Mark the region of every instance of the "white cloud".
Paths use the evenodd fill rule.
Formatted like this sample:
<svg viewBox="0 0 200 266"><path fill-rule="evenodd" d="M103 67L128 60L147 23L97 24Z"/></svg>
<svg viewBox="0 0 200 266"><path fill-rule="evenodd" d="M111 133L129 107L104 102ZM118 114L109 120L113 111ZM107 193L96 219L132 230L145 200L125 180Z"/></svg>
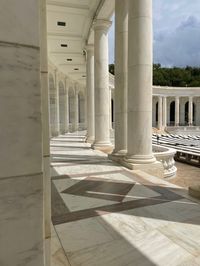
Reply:
<svg viewBox="0 0 200 266"><path fill-rule="evenodd" d="M153 0L153 18L154 40L154 62L160 63L166 66L184 66L188 65L195 66L200 66L200 0L191 0ZM109 33L109 47L110 51L109 60L110 63L114 62L114 27L112 26Z"/></svg>
<svg viewBox="0 0 200 266"><path fill-rule="evenodd" d="M200 4L199 0L194 0L190 2L187 0L177 0L176 2L173 0L153 0L154 20L154 62L159 63L166 66L184 66L188 65L195 66L200 66L200 21L199 16L200 8Z"/></svg>

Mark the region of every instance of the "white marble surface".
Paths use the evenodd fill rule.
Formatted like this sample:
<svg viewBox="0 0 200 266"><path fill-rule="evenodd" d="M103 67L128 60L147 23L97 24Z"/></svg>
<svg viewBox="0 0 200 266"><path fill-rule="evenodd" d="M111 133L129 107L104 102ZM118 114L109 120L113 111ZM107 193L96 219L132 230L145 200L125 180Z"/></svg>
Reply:
<svg viewBox="0 0 200 266"><path fill-rule="evenodd" d="M69 255L70 260L73 266L78 265L89 266L104 266L102 265L121 266L126 265L130 266L134 265L143 266L152 266L159 265L166 266L176 265L187 259L192 259L192 255L188 254L182 249L160 233L155 231L150 231L152 232L139 234L134 238L130 242L122 238L111 242L106 243L97 247L93 247L76 252Z"/></svg>
<svg viewBox="0 0 200 266"><path fill-rule="evenodd" d="M67 253L67 254L71 254L73 252L83 249L91 247L100 245L100 244L112 241L114 239L111 233L104 228L98 221L97 218L90 218L74 222L70 222L68 223L55 226L55 228L64 248Z"/></svg>
<svg viewBox="0 0 200 266"><path fill-rule="evenodd" d="M22 47L17 47L10 45L4 45L0 44L0 62L2 62L0 76L1 84L2 84L0 92L0 102L1 110L7 110L0 113L1 127L5 129L0 131L1 147L0 155L1 159L1 170L0 177L16 176L34 173L40 173L42 168L41 155L41 147L42 143L41 134L42 129L41 124L41 102L39 72L39 50Z"/></svg>
<svg viewBox="0 0 200 266"><path fill-rule="evenodd" d="M87 218L87 215L80 220L61 224L55 226L59 238L71 265L76 266L80 265L85 266L122 266L126 265L151 266L199 266L200 258L200 237L199 233L200 205L185 198L174 201L167 202L163 199L159 204L125 210L120 212L104 213L99 212L97 217ZM116 181L136 182L136 183L123 201L123 204L131 200L139 200L145 198L158 197L159 193L152 190L152 186L161 187L176 191L180 194L186 193L181 188L166 181L147 174L140 171L127 171L125 175L120 171L124 168L114 164L104 159L104 164L100 165L98 160L93 163L72 165L72 172L71 167L62 165L62 172L71 175L71 179L56 180L52 181L56 184L59 192L73 184L86 177L85 172L90 172L93 178L95 176L94 172L99 173L96 177ZM82 210L91 208L97 204L93 198L88 199L84 197L84 204L81 203L82 197L68 195L65 201L66 205L73 210L80 209ZM90 157L98 157L99 152L91 151ZM141 182L140 177L146 182L150 182L151 186L144 186ZM101 199L98 203L106 203ZM84 148L80 155L84 155ZM108 166L111 171L106 172ZM77 206L72 206L75 202Z"/></svg>
<svg viewBox="0 0 200 266"><path fill-rule="evenodd" d="M52 229L51 236L52 234L51 241L51 266L70 266L70 265L64 250L58 237L53 226L52 225Z"/></svg>
<svg viewBox="0 0 200 266"><path fill-rule="evenodd" d="M43 245L42 238L43 230L42 226L43 222L43 205L42 188L43 186L42 176L28 176L16 178L0 179L0 229L0 265L4 266L11 265L32 266L39 265L37 266L43 265Z"/></svg>
<svg viewBox="0 0 200 266"><path fill-rule="evenodd" d="M0 19L0 24L1 40L8 42L17 43L28 45L39 46L39 36L38 32L39 26L39 2L32 0L27 1L25 0L20 0L20 5L18 1L6 0L1 0Z"/></svg>

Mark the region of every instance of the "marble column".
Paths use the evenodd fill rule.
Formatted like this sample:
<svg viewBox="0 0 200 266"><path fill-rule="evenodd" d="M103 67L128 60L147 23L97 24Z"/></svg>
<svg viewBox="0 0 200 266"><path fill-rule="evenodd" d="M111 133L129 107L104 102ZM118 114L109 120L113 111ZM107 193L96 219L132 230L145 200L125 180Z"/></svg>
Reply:
<svg viewBox="0 0 200 266"><path fill-rule="evenodd" d="M44 247L45 253L45 266L50 266L51 262L51 185L50 162L50 131L49 124L50 126L49 113L50 113L49 106L50 108L49 101L48 66L47 43L47 28L46 5L46 0L42 0L40 3L40 58L41 86L42 108L42 136L43 150L42 148L43 154L43 178L44 200L44 235L45 243Z"/></svg>
<svg viewBox="0 0 200 266"><path fill-rule="evenodd" d="M162 110L162 96L159 96L158 99L158 129L162 129L162 115L163 117Z"/></svg>
<svg viewBox="0 0 200 266"><path fill-rule="evenodd" d="M134 1L129 1L128 38L128 153L125 160L130 168L134 168L134 165L140 165L153 163L156 161L152 151L152 0L136 0Z"/></svg>
<svg viewBox="0 0 200 266"><path fill-rule="evenodd" d="M164 129L167 125L167 99L164 95L163 97L163 127Z"/></svg>
<svg viewBox="0 0 200 266"><path fill-rule="evenodd" d="M127 152L127 93L128 71L128 0L123 1L119 0L115 0L115 99L114 103L115 117L115 147L112 155L119 156L124 156Z"/></svg>
<svg viewBox="0 0 200 266"><path fill-rule="evenodd" d="M193 124L193 97L190 96L189 99L189 115L188 113L189 117L188 118L189 126L192 126Z"/></svg>
<svg viewBox="0 0 200 266"><path fill-rule="evenodd" d="M59 104L59 87L58 72L59 71L55 70L55 88L56 92L55 99L55 127L54 125L55 130L55 134L58 135L60 134L60 119Z"/></svg>
<svg viewBox="0 0 200 266"><path fill-rule="evenodd" d="M175 99L175 126L179 126L180 120L179 115L180 117L180 103L178 95Z"/></svg>
<svg viewBox="0 0 200 266"><path fill-rule="evenodd" d="M110 132L109 101L109 83L108 60L108 30L111 25L111 22L106 20L96 20L93 25L94 31L94 51L95 67L94 71L95 77L95 138L93 148L98 149L102 149L111 146L110 137Z"/></svg>
<svg viewBox="0 0 200 266"><path fill-rule="evenodd" d="M95 134L94 131L95 131L94 120L95 119L94 116L94 46L92 45L88 45L86 46L87 56L87 60L86 69L87 75L86 84L87 88L86 90L87 100L86 98L87 104L86 108L87 120L87 142L92 143L93 143Z"/></svg>
<svg viewBox="0 0 200 266"><path fill-rule="evenodd" d="M79 107L78 92L78 86L76 83L75 87L75 91L74 102L74 127L73 125L74 131L78 131L79 127Z"/></svg>
<svg viewBox="0 0 200 266"><path fill-rule="evenodd" d="M65 100L65 132L69 132L69 94L68 96L69 84L68 79L65 79L65 87L66 91Z"/></svg>
<svg viewBox="0 0 200 266"><path fill-rule="evenodd" d="M0 135L1 142L0 179L0 212L1 216L0 221L0 265L31 265L44 266L45 261L44 254L45 235L44 228L44 206L48 206L44 202L45 194L43 168L43 124L42 109L42 104L43 98L41 94L41 88L46 90L46 72L42 77L42 84L40 78L43 71L47 72L46 68L40 66L40 27L39 23L40 11L39 1L13 1L1 0L0 30L1 34L0 45L0 79L1 83L0 96L0 106L1 110L0 115L1 126ZM45 134L47 134L47 128L45 128Z"/></svg>

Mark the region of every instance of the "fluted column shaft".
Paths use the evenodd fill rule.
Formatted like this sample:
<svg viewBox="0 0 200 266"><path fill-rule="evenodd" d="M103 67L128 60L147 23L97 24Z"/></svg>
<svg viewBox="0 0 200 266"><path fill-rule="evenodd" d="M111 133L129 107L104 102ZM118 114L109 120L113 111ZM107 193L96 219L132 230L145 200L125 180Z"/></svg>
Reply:
<svg viewBox="0 0 200 266"><path fill-rule="evenodd" d="M155 162L155 159L152 153L152 0L136 0L134 1L129 1L129 10L128 29L129 27L128 36L128 152L127 159L129 163L136 164L143 164Z"/></svg>
<svg viewBox="0 0 200 266"><path fill-rule="evenodd" d="M91 143L94 141L95 131L95 127L94 122L95 118L94 109L94 46L92 45L88 45L86 46L87 54L87 63L86 67L87 75L87 79L86 83L87 87L86 91L87 93L87 100L86 98L87 104L86 108L87 120L87 141Z"/></svg>
<svg viewBox="0 0 200 266"><path fill-rule="evenodd" d="M188 118L189 125L193 125L193 97L190 96L189 99L189 118L188 116L189 120Z"/></svg>
<svg viewBox="0 0 200 266"><path fill-rule="evenodd" d="M127 99L128 65L128 0L123 1L117 0L115 2L115 99L114 103L115 117L115 148L113 154L124 155L127 151Z"/></svg>
<svg viewBox="0 0 200 266"><path fill-rule="evenodd" d="M175 126L179 126L180 121L180 117L179 119L180 115L180 102L179 97L176 97L175 100Z"/></svg>
<svg viewBox="0 0 200 266"><path fill-rule="evenodd" d="M93 147L98 149L99 148L103 148L111 145L110 138L109 103L109 83L108 60L108 30L111 25L111 22L106 20L96 20L94 24L94 40L95 38L94 47L95 69L94 74L95 72L95 139Z"/></svg>
<svg viewBox="0 0 200 266"><path fill-rule="evenodd" d="M162 98L160 95L158 98L158 129L161 129L162 127Z"/></svg>

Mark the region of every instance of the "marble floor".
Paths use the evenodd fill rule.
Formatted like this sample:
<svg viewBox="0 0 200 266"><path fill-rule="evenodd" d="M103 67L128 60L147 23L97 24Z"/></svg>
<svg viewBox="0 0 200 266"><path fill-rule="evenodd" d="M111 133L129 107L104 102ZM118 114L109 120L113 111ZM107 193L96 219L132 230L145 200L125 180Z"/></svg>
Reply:
<svg viewBox="0 0 200 266"><path fill-rule="evenodd" d="M92 150L89 144L85 143L84 133L76 133L54 138L51 143L52 167L52 266L59 266L135 266L154 266L158 265L168 266L200 266L200 206L198 201L193 199L187 195L187 191L176 185L149 175L141 171L130 171L110 161L104 153Z"/></svg>

